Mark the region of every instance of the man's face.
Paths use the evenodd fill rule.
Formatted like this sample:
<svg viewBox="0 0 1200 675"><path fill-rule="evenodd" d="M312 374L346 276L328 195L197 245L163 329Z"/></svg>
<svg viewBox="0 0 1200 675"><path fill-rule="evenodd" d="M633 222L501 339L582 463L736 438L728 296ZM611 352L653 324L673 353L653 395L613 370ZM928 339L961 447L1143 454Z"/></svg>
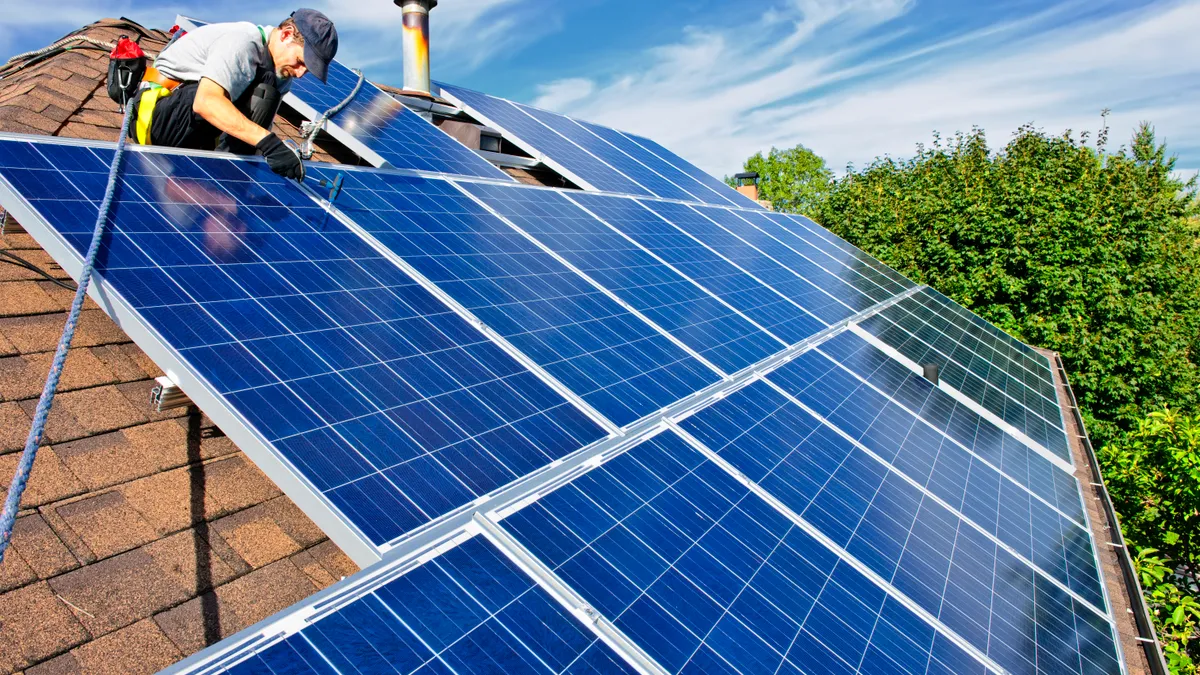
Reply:
<svg viewBox="0 0 1200 675"><path fill-rule="evenodd" d="M281 30L279 42L272 51L272 55L275 65L277 78L301 78L308 72L304 62L304 48L302 44L298 44L296 37L291 29Z"/></svg>

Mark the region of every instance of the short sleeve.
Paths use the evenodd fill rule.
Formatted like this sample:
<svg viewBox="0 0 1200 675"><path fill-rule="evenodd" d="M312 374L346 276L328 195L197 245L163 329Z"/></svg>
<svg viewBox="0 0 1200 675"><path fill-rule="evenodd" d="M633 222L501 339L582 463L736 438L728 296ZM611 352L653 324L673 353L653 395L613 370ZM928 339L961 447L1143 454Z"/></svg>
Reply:
<svg viewBox="0 0 1200 675"><path fill-rule="evenodd" d="M252 82L256 74L260 57L258 44L246 35L236 32L231 32L215 41L209 49L208 57L201 76L212 80L224 88L231 98L236 100Z"/></svg>

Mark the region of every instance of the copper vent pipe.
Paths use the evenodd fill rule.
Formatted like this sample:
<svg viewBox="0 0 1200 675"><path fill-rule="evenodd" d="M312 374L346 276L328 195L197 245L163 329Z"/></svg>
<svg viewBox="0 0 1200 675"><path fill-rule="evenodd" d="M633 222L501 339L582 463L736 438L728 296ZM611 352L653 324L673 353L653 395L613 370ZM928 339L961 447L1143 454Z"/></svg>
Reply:
<svg viewBox="0 0 1200 675"><path fill-rule="evenodd" d="M431 88L429 58L429 13L437 4L437 0L394 0L395 4L401 8L403 13L402 55L403 61L403 88L408 91L417 92L429 95Z"/></svg>

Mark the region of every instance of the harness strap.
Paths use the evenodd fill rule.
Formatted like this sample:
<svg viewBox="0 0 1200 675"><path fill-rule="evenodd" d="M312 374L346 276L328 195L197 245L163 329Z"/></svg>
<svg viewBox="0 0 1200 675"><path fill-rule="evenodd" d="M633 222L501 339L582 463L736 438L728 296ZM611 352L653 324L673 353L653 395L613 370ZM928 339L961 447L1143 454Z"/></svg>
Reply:
<svg viewBox="0 0 1200 675"><path fill-rule="evenodd" d="M138 113L136 123L136 141L142 145L151 145L150 131L155 108L159 100L171 94L171 90L156 84L151 83L143 92L138 107Z"/></svg>

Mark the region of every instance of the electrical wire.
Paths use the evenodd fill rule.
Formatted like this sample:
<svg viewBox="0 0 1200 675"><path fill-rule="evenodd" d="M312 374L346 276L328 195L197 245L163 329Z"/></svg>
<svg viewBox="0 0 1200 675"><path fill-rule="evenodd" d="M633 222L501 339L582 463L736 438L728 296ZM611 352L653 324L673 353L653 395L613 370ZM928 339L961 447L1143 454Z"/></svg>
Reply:
<svg viewBox="0 0 1200 675"><path fill-rule="evenodd" d="M342 111L359 93L365 81L365 73L358 69L352 69L358 76L358 80L350 94L338 104L325 111L322 115L312 122L306 122L301 125L301 131L304 137L304 141L300 149L300 153L303 159L310 159L314 153L313 144L317 135L324 127L328 120Z"/></svg>
<svg viewBox="0 0 1200 675"><path fill-rule="evenodd" d="M21 267L29 271L37 274L49 281L68 290L75 291L76 286L57 278L33 264L17 256L6 250L0 249L0 263L6 263Z"/></svg>

